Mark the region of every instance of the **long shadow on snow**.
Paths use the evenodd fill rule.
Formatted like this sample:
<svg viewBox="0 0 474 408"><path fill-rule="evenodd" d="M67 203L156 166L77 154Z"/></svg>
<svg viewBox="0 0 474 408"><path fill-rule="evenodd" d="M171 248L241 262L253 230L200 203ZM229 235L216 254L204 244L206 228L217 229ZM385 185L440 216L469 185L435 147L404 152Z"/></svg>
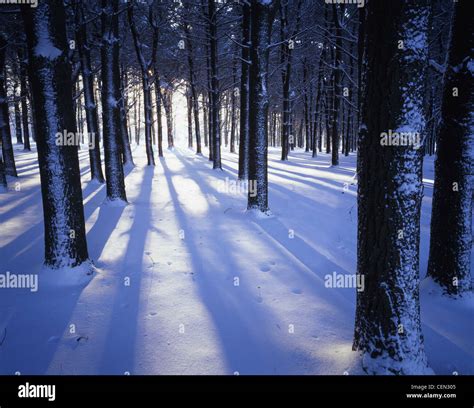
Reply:
<svg viewBox="0 0 474 408"><path fill-rule="evenodd" d="M284 361L293 350L282 350L276 344L269 347L270 334L273 330L275 335L280 334L275 331L275 327L269 324L273 319L268 317L268 311L259 316L259 332L254 334L252 339L246 331L250 328L246 321L249 315L255 318L255 307L245 311L245 305L254 304L255 298L248 289L244 292L241 284L237 292L232 285L232 276L238 276L238 268L231 253L216 253L217 265L229 265L228 281L221 283L222 287L217 286L217 276L210 276L202 266L202 259L193 259L193 264L201 273L197 275L197 281L200 285L200 291L208 309L212 315L221 334L222 344L226 352L228 363L231 370L236 370L246 374L266 373L271 374L276 372L269 369L278 359L275 355L275 350L283 355L279 360ZM300 278L305 281L305 285L315 295L331 305L334 309L334 315L326 317L331 320L338 316L353 316L353 304L340 294L322 288L321 278L312 269L314 248L308 246L304 241L296 239L288 250L288 231L279 220L273 219L260 222L253 221L254 227L249 227L249 234L255 228L266 233L265 243L272 246L284 256L291 255L311 273L301 273ZM187 172L200 187L204 195L215 195L213 188L206 187L194 176L195 170L185 157L178 153L178 157L186 168ZM176 192L173 186L171 193L177 209L177 215L184 229L189 232L189 227L186 216L180 208ZM219 241L231 247L232 243L227 237L223 230L219 229L216 233ZM321 255L323 262L327 267L327 273L341 269ZM186 240L192 255L198 253L193 239ZM264 227L268 222L274 227L270 231ZM298 255L302 247L307 256ZM282 368L286 372L297 367ZM241 315L240 320L234 320L237 314ZM230 299L238 293L240 298ZM258 264L254 270L258 274ZM288 287L289 296L292 288ZM229 323L229 316L234 317ZM310 360L315 357L305 356ZM168 172L165 172L170 183ZM318 278L320 285L316 285ZM303 353L300 349L297 353Z"/></svg>
<svg viewBox="0 0 474 408"><path fill-rule="evenodd" d="M152 183L155 167L146 165L143 169L144 174L141 182L139 195L133 200L132 204L135 208L135 215L133 223L130 229L130 235L126 252L120 266L114 271L119 282L116 296L110 316L110 325L105 338L110 339L103 352L99 370L100 374L122 374L126 371L133 372L135 367L134 362L136 338L136 331L140 297L142 274L142 265L144 254L146 239L151 226L151 207L150 199L152 188ZM130 277L130 285L126 287L123 283L125 277ZM137 269L131 269L137 264L137 259L141 260Z"/></svg>

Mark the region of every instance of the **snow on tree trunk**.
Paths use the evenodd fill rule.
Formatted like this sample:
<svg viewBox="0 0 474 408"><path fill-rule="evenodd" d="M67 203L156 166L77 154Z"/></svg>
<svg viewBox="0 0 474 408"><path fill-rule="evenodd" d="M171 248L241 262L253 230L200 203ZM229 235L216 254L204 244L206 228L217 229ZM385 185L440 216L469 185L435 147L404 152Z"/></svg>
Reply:
<svg viewBox="0 0 474 408"><path fill-rule="evenodd" d="M192 109L194 121L195 134L196 140L196 154L202 154L201 139L200 125L199 114L199 104L197 88L197 81L195 68L194 63L194 57L193 44L190 33L190 24L188 20L188 16L186 13L183 24L186 41L187 52L187 56L189 72L190 100L192 104ZM190 3L185 3L186 7L190 7ZM190 147L192 147L192 139L190 139Z"/></svg>
<svg viewBox="0 0 474 408"><path fill-rule="evenodd" d="M382 134L390 131L404 133L415 138L422 133L424 125L423 102L424 73L427 45L428 8L425 1L412 1L393 0L389 2L372 1L367 5L366 48L366 68L361 132L359 136L358 185L358 273L364 281L365 290L357 293L355 332L353 348L362 351L364 369L371 374L425 374L431 372L427 365L420 322L419 301L419 261L420 211L422 196L422 152L419 143L387 146L382 141Z"/></svg>
<svg viewBox="0 0 474 408"><path fill-rule="evenodd" d="M36 120L36 138L43 204L45 249L45 265L53 269L78 266L88 260L88 255L85 231L83 205L77 145L58 144L57 133L76 132L76 124L73 106L71 74L70 64L67 58L68 44L66 38L66 16L62 4L46 0L39 3L37 9L24 8L22 12L25 25L29 56L29 75L32 89Z"/></svg>
<svg viewBox="0 0 474 408"><path fill-rule="evenodd" d="M242 43L244 46L242 50L241 79L240 90L240 124L239 147L239 162L238 179L243 180L248 178L249 134L248 124L249 114L249 101L248 97L249 93L249 64L248 62L250 58L250 26L251 22L250 5L247 1L243 3L242 32Z"/></svg>
<svg viewBox="0 0 474 408"><path fill-rule="evenodd" d="M333 17L335 28L336 45L335 48L335 64L336 68L334 70L334 111L332 117L332 123L331 127L332 133L331 137L332 151L331 164L336 167L339 163L339 150L340 138L338 122L339 124L339 113L340 101L342 97L341 86L341 67L343 63L341 59L342 49L342 31L339 20L338 13L338 9L337 5L333 3Z"/></svg>
<svg viewBox="0 0 474 408"><path fill-rule="evenodd" d="M104 178L101 165L100 140L97 109L94 92L94 80L92 70L90 50L88 43L85 21L83 11L83 5L78 6L78 27L76 32L81 69L85 102L86 118L87 128L89 135L89 155L91 171L91 179L104 184Z"/></svg>
<svg viewBox="0 0 474 408"><path fill-rule="evenodd" d="M218 72L218 55L217 32L217 16L215 8L214 0L209 0L208 5L210 45L210 62L211 84L211 102L212 106L211 113L212 134L213 154L213 169L221 169L221 146L220 111L220 98Z"/></svg>
<svg viewBox="0 0 474 408"><path fill-rule="evenodd" d="M14 99L14 110L15 124L15 128L16 140L17 144L23 144L22 125L21 117L20 104L18 90L19 86L18 82L18 78L16 76L14 83L14 91L13 95ZM18 71L14 74L18 75Z"/></svg>
<svg viewBox="0 0 474 408"><path fill-rule="evenodd" d="M23 130L23 134L24 150L31 151L30 142L29 119L28 112L28 106L27 102L28 98L27 73L27 66L28 62L23 50L20 48L18 51L18 56L20 63L20 87L21 109L22 120Z"/></svg>
<svg viewBox="0 0 474 408"><path fill-rule="evenodd" d="M435 163L435 176L432 209L430 251L428 266L428 275L441 285L445 292L450 295L459 295L471 289L470 259L472 247L472 215L474 180L474 121L473 110L474 84L473 80L474 66L471 52L472 40L472 14L466 1L458 1L454 6L453 24L442 104L442 121L439 129L437 157Z"/></svg>
<svg viewBox="0 0 474 408"><path fill-rule="evenodd" d="M163 152L162 141L163 137L162 118L161 105L162 107L162 97L160 85L160 79L157 67L155 63L155 97L156 101L157 121L157 132L158 156L163 158Z"/></svg>
<svg viewBox="0 0 474 408"><path fill-rule="evenodd" d="M267 121L269 100L268 91L268 76L269 48L271 29L271 18L274 6L273 1L265 0L251 0L251 36L252 46L250 52L251 62L249 76L249 160L248 171L249 183L255 183L256 189L256 195L253 188L249 188L248 201L248 210L256 209L263 213L268 213L268 165L267 161L268 125Z"/></svg>
<svg viewBox="0 0 474 408"><path fill-rule="evenodd" d="M102 100L103 130L107 199L112 202L127 202L126 197L123 168L121 154L121 119L119 101L121 97L120 91L119 50L118 15L118 0L102 0L102 12L101 16L102 30L101 62L102 82Z"/></svg>
<svg viewBox="0 0 474 408"><path fill-rule="evenodd" d="M153 112L152 109L152 100L150 71L153 64L145 62L145 57L143 51L143 45L140 40L139 35L135 26L133 14L133 5L128 6L128 19L131 30L138 62L140 67L142 80L142 86L144 98L145 133L145 140L147 159L147 165L155 165L152 140Z"/></svg>
<svg viewBox="0 0 474 408"><path fill-rule="evenodd" d="M192 149L193 145L192 122L192 106L193 106L192 102L192 98L190 90L188 88L186 96L187 104L187 116L188 144L188 148Z"/></svg>
<svg viewBox="0 0 474 408"><path fill-rule="evenodd" d="M131 135L129 133L128 128L127 113L125 107L126 93L125 89L124 80L125 75L122 70L120 73L121 80L120 81L120 94L121 96L119 101L120 117L121 118L120 125L120 145L122 154L123 166L134 167L134 163L130 143L130 139Z"/></svg>
<svg viewBox="0 0 474 408"><path fill-rule="evenodd" d="M7 191L8 186L6 177L5 173L5 169L3 159L1 153L0 155L0 192L4 192Z"/></svg>
<svg viewBox="0 0 474 408"><path fill-rule="evenodd" d="M2 150L5 169L5 174L12 176L17 177L17 173L16 168L13 149L11 131L10 126L8 101L6 87L6 71L5 66L7 42L2 32L0 34L0 133L2 144Z"/></svg>
<svg viewBox="0 0 474 408"><path fill-rule="evenodd" d="M168 149L174 149L173 125L173 121L172 100L172 91L167 89L162 95L163 97L163 103L165 111L166 120L167 126Z"/></svg>

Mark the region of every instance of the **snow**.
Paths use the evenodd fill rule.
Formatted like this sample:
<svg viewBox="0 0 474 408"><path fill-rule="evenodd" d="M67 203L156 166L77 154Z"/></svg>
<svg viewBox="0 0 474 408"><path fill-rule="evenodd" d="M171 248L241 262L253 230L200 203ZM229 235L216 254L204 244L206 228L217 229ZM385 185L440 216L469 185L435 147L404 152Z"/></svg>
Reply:
<svg viewBox="0 0 474 408"><path fill-rule="evenodd" d="M38 292L25 289L0 289L0 374L230 374L363 374L360 355L352 350L356 288L326 288L325 275L353 275L356 271L356 185L352 184L356 164L356 155L340 156L340 167L330 167L330 155L320 154L316 159L298 149L290 153L290 162L281 162L279 149L269 148L269 206L274 216L265 219L249 216L246 210L247 196L220 188L223 181L237 178L238 156L222 151L222 172L213 171L207 158L180 147L166 151L155 167L146 167L145 146L132 146L137 166L126 172L128 206L101 205L105 198L105 186L90 181L88 150L80 150L88 247L95 266L51 271L42 269L43 247L41 197L35 147L32 152L23 152L20 146L14 146L22 189L15 191L11 176L9 191L0 196L0 249L1 269L12 273L40 274ZM474 374L473 318L474 302L470 296L457 301L440 296L433 282L423 280L421 294L421 317L428 361L436 374ZM424 190L421 225L421 270L424 277L427 264L433 180L433 158L425 158Z"/></svg>
<svg viewBox="0 0 474 408"><path fill-rule="evenodd" d="M55 47L51 40L50 31L48 24L48 18L42 16L34 19L36 25L35 30L38 37L38 41L34 49L35 55L48 59L53 60L61 56L62 51ZM37 9L36 13L48 13L48 7L45 7Z"/></svg>

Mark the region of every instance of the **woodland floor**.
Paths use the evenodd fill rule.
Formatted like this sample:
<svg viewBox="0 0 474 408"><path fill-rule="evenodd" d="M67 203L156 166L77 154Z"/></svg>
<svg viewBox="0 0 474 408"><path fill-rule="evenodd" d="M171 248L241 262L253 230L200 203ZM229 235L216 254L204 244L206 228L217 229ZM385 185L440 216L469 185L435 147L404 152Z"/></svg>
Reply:
<svg viewBox="0 0 474 408"><path fill-rule="evenodd" d="M351 349L355 307L355 288L325 288L324 281L326 273L355 274L357 229L356 184L345 190L344 183L354 183L356 155L342 156L340 167L330 167L330 157L323 153L314 159L302 150L291 151L289 163L279 161L279 149L269 149L270 204L274 218L260 219L246 212L246 194L233 191L237 170L237 155L223 152L223 171L212 170L206 157L198 156L186 148L167 151L154 168L145 166L144 146L134 146L135 168L127 170L126 183L129 205L125 207L104 206L105 187L88 181L90 176L87 150L80 151L88 247L98 272L86 287L40 287L35 294L26 289L1 289L0 294L0 374L167 374L343 374L361 374L360 359ZM10 190L0 195L0 273L40 274L43 255L42 207L36 152L27 153L15 146L20 179L9 178ZM421 309L426 350L430 364L436 374L474 374L474 301L470 297L456 302L439 297L431 282L422 283ZM425 160L420 267L423 276L426 270L433 180L433 157ZM227 177L230 191L222 189ZM20 191L15 191L15 181L20 181Z"/></svg>

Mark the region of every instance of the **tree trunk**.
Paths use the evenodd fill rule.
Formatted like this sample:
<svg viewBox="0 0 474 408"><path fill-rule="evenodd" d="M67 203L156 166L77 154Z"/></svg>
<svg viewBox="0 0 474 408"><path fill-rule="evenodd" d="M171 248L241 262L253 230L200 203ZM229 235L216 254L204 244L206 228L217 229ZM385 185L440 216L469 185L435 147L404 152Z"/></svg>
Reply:
<svg viewBox="0 0 474 408"><path fill-rule="evenodd" d="M0 33L0 132L2 144L2 152L4 161L5 171L6 174L12 176L17 177L17 172L15 163L9 117L9 111L6 87L6 71L5 67L7 42L6 39L2 33Z"/></svg>
<svg viewBox="0 0 474 408"><path fill-rule="evenodd" d="M20 104L18 90L19 86L18 79L19 70L16 68L16 75L14 83L14 91L13 95L14 99L14 104L15 126L15 130L16 140L17 144L23 144L22 129L22 122L21 117Z"/></svg>
<svg viewBox="0 0 474 408"><path fill-rule="evenodd" d="M2 155L0 155L0 192L6 192L8 188L7 179L6 179L4 163L3 160Z"/></svg>
<svg viewBox="0 0 474 408"><path fill-rule="evenodd" d="M162 108L161 110L162 102L162 97L160 83L160 78L158 74L157 68L155 66L155 97L156 101L157 121L157 130L158 156L163 157L163 136L162 115Z"/></svg>
<svg viewBox="0 0 474 408"><path fill-rule="evenodd" d="M342 63L341 59L342 47L342 32L338 15L338 6L333 3L333 19L335 27L336 46L335 49L335 63L336 67L334 71L334 105L332 117L332 124L331 128L332 132L331 138L332 148L332 154L331 163L333 167L339 165L339 152L340 138L338 122L339 124L339 109L342 96L341 89L341 67Z"/></svg>
<svg viewBox="0 0 474 408"><path fill-rule="evenodd" d="M435 164L435 176L432 208L430 250L428 266L428 275L439 284L447 295L459 296L471 289L470 259L472 247L472 215L474 180L474 157L472 153L474 144L473 121L473 105L474 85L471 68L469 67L472 44L472 17L467 1L454 2L453 26L442 103L442 119L438 137L438 149Z"/></svg>
<svg viewBox="0 0 474 408"><path fill-rule="evenodd" d="M77 146L58 143L56 135L64 131L76 133L76 126L73 102L70 64L64 50L68 49L65 24L66 16L62 4L46 0L38 3L38 7L34 9L25 7L22 11L29 52L29 74L35 107L37 134L37 147L42 193L44 220L45 265L52 268L75 267L88 260L78 154ZM39 49L37 44L42 41L52 46L45 49Z"/></svg>
<svg viewBox="0 0 474 408"><path fill-rule="evenodd" d="M78 5L78 18L76 34L83 82L86 116L87 128L89 135L89 155L91 171L91 179L104 184L104 178L101 165L100 142L100 137L98 121L98 115L94 92L94 80L92 70L90 51L87 37L86 26L83 10L83 5Z"/></svg>
<svg viewBox="0 0 474 408"><path fill-rule="evenodd" d="M215 8L214 0L208 0L208 16L209 24L210 46L210 62L211 84L211 117L213 154L213 169L221 169L221 140L220 117L220 98L218 72L218 55L217 32L217 16Z"/></svg>
<svg viewBox="0 0 474 408"><path fill-rule="evenodd" d="M187 112L188 142L188 148L192 149L193 147L193 138L192 129L193 125L192 120L192 113L193 107L192 98L189 88L186 96L187 104Z"/></svg>
<svg viewBox="0 0 474 408"><path fill-rule="evenodd" d="M272 0L251 0L251 8L251 37L252 45L250 53L251 57L251 63L249 75L249 183L256 183L256 194L252 194L253 189L249 188L248 201L248 209L254 209L264 213L268 213L268 173L267 169L268 109L269 102L268 89L268 74L269 52L272 18L275 6Z"/></svg>
<svg viewBox="0 0 474 408"><path fill-rule="evenodd" d="M24 150L31 151L30 140L29 122L28 107L28 97L27 74L27 64L28 64L26 56L21 48L20 48L18 52L18 56L20 63L20 86L21 108L23 131Z"/></svg>
<svg viewBox="0 0 474 408"><path fill-rule="evenodd" d="M134 166L134 163L130 145L131 136L129 135L128 126L126 107L125 100L126 102L125 91L126 93L124 80L126 75L123 72L119 74L120 76L120 96L119 105L121 122L120 123L120 148L121 146L123 165L126 166Z"/></svg>
<svg viewBox="0 0 474 408"><path fill-rule="evenodd" d="M243 2L242 33L242 43L245 47L242 47L241 80L240 87L240 124L239 147L239 160L238 179L243 180L248 178L249 139L249 68L250 50L251 14L250 4L246 2Z"/></svg>
<svg viewBox="0 0 474 408"><path fill-rule="evenodd" d="M165 90L165 91L163 95L164 99L163 100L163 105L164 105L167 124L168 149L174 149L173 126L172 100L172 92L169 90Z"/></svg>
<svg viewBox="0 0 474 408"><path fill-rule="evenodd" d="M154 64L145 62L145 56L142 48L143 46L141 42L135 26L133 14L133 5L129 5L127 10L128 20L132 34L135 49L141 72L142 85L144 100L145 137L145 141L147 160L147 164L154 166L155 164L152 139L153 113L152 106L151 80L149 71Z"/></svg>
<svg viewBox="0 0 474 408"><path fill-rule="evenodd" d="M359 135L358 178L358 275L365 287L357 293L355 333L353 348L362 352L364 369L370 374L426 374L432 372L427 366L421 329L419 303L419 260L420 214L422 195L422 151L415 145L386 146L381 140L382 134L391 130L413 134L421 134L424 125L423 104L424 69L426 60L428 9L425 1L411 1L393 0L389 2L372 1L366 6L368 15L366 31L366 68L361 131ZM403 49L398 48L398 41L402 41ZM390 48L383 44L394 44Z"/></svg>
<svg viewBox="0 0 474 408"><path fill-rule="evenodd" d="M121 121L120 106L119 102L121 97L120 90L119 54L118 9L118 0L102 0L102 12L101 17L102 27L101 68L102 74L102 97L103 131L107 196L108 201L127 201L126 197L123 167L121 155Z"/></svg>

